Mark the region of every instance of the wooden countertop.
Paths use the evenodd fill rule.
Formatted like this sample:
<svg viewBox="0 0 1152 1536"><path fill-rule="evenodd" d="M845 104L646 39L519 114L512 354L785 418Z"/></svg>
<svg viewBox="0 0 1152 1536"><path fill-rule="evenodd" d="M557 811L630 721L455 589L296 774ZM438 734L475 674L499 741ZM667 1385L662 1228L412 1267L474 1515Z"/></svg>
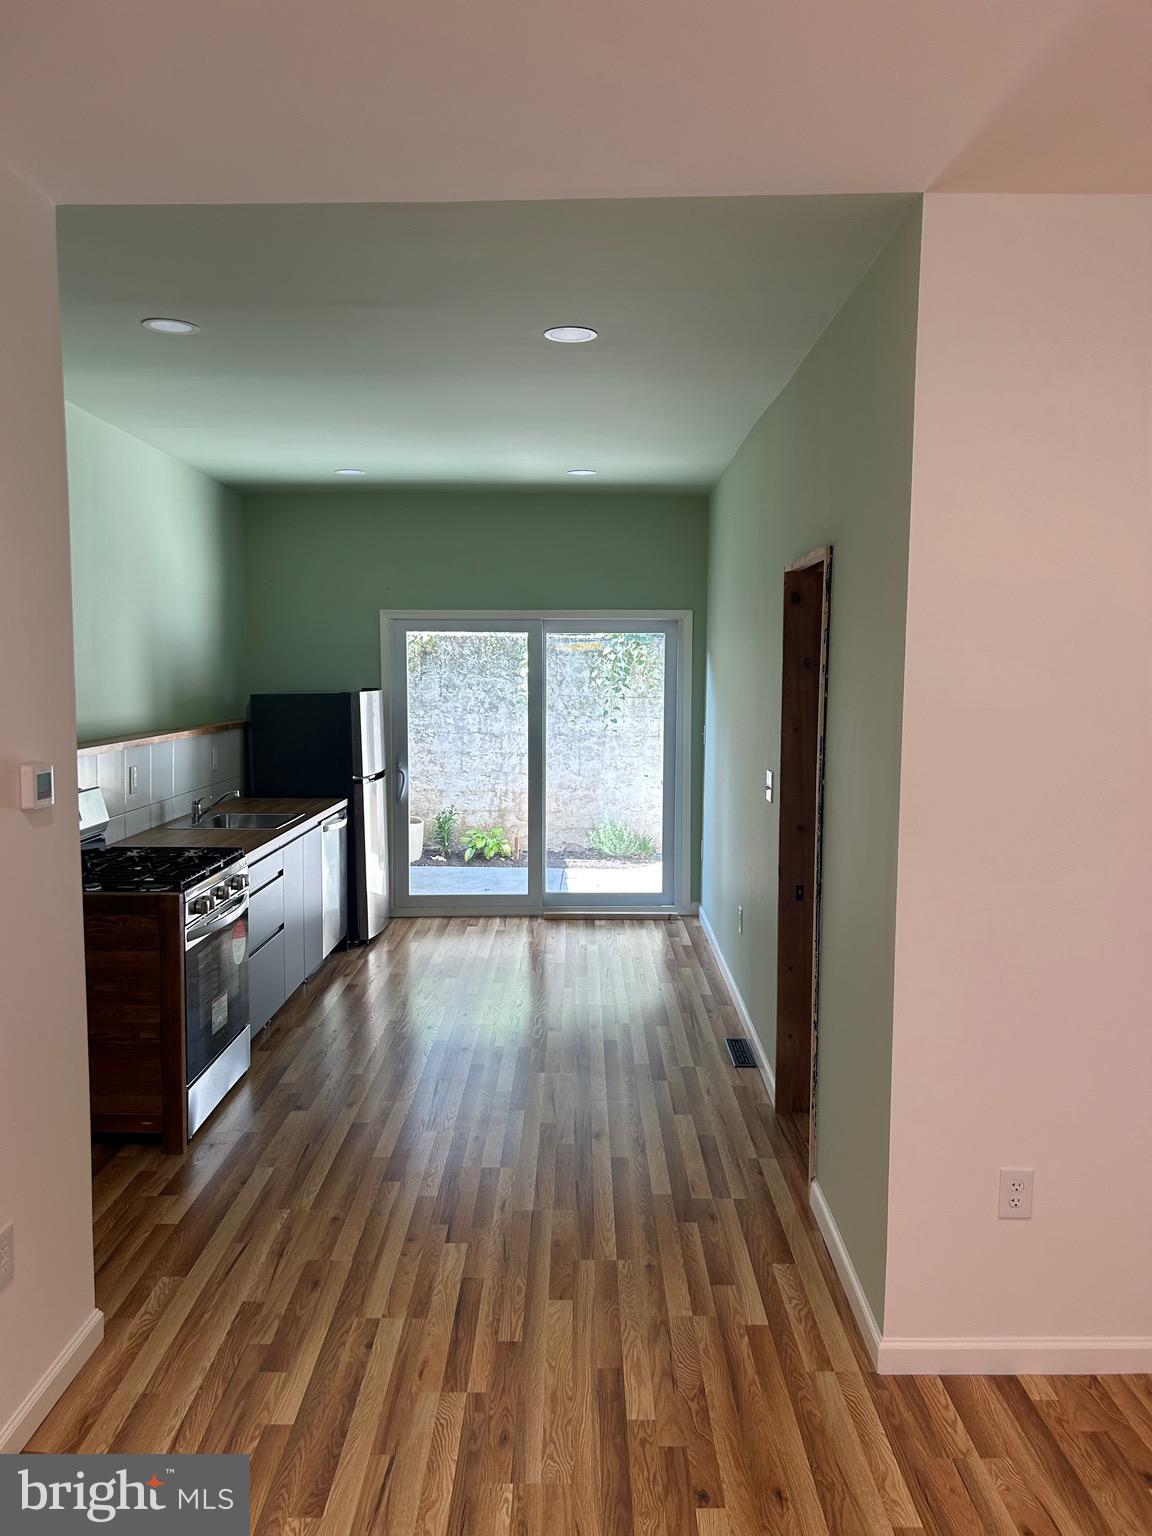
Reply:
<svg viewBox="0 0 1152 1536"><path fill-rule="evenodd" d="M250 856L270 854L278 847L293 840L311 826L347 805L347 799L288 797L244 797L224 800L216 810L232 813L293 813L299 818L288 826L276 829L187 828L165 824L122 840L118 846L184 847L209 846L241 848Z"/></svg>

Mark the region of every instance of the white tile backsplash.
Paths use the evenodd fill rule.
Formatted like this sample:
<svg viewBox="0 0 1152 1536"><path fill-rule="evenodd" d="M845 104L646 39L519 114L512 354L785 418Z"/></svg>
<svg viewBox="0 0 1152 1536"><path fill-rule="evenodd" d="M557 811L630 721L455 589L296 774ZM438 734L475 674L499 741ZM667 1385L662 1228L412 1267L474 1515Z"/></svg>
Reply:
<svg viewBox="0 0 1152 1536"><path fill-rule="evenodd" d="M194 797L210 800L230 789L244 793L245 731L241 729L98 752L77 752L79 788L101 788L111 820L106 837L110 841L133 835L190 813ZM136 770L130 785L128 770Z"/></svg>
<svg viewBox="0 0 1152 1536"><path fill-rule="evenodd" d="M211 760L212 762L211 736L194 736L177 739L174 743L174 794L178 796L189 791L194 793L199 787L212 781Z"/></svg>
<svg viewBox="0 0 1152 1536"><path fill-rule="evenodd" d="M100 752L97 756L97 783L103 794L109 815L114 818L122 816L125 810L125 766L123 750Z"/></svg>
<svg viewBox="0 0 1152 1536"><path fill-rule="evenodd" d="M190 814L194 797L194 792L190 791L184 794L178 795L167 801L155 803L151 808L153 817L152 825L157 826L174 819Z"/></svg>
<svg viewBox="0 0 1152 1536"><path fill-rule="evenodd" d="M151 781L151 747L146 745L126 748L124 752L125 774L125 804L127 811L149 806L153 800Z"/></svg>
<svg viewBox="0 0 1152 1536"><path fill-rule="evenodd" d="M219 784L242 775L244 770L244 733L241 729L214 734L209 738L211 757L211 778L213 783Z"/></svg>
<svg viewBox="0 0 1152 1536"><path fill-rule="evenodd" d="M168 799L175 795L174 778L174 752L175 742L168 741L154 744L150 747L152 803Z"/></svg>
<svg viewBox="0 0 1152 1536"><path fill-rule="evenodd" d="M192 791L197 781L193 742L195 738L181 738L172 742L174 761L173 793L178 796Z"/></svg>

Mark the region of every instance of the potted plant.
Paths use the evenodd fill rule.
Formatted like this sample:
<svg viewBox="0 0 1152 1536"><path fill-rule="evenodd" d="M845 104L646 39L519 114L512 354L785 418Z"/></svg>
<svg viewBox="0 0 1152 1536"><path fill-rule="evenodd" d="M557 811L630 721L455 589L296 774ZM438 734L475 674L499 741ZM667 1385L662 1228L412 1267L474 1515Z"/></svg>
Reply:
<svg viewBox="0 0 1152 1536"><path fill-rule="evenodd" d="M422 858L424 843L424 819L414 816L410 816L409 823L409 847L410 863L416 863Z"/></svg>

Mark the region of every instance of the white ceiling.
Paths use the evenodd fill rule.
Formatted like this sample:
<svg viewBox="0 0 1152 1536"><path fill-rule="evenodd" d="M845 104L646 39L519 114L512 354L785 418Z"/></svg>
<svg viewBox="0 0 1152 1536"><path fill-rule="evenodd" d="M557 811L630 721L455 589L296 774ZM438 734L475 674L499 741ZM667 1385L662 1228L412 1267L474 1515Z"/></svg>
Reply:
<svg viewBox="0 0 1152 1536"><path fill-rule="evenodd" d="M365 468L369 482L568 485L567 469L595 468L598 485L710 487L916 199L885 196L515 203L60 209L58 217L66 394L71 401L221 480L231 484L332 483L338 467ZM181 339L142 330L147 315L171 315L196 322L201 334ZM542 331L567 322L593 326L600 339L577 347L549 343Z"/></svg>
<svg viewBox="0 0 1152 1536"><path fill-rule="evenodd" d="M0 23L0 152L57 202L367 202L906 191L951 184L1060 184L1152 186L1149 0L756 0L483 0L74 0L7 0Z"/></svg>
<svg viewBox="0 0 1152 1536"><path fill-rule="evenodd" d="M364 204L688 198L939 190L1152 190L1152 0L594 0L196 0L8 0L0 14L0 155L59 204ZM630 483L644 462L665 480L706 481L727 446L706 422L711 409L735 431L767 404L868 244L847 239L842 267L790 290L767 260L757 361L731 328L750 292L736 284L731 314L720 295L693 293L693 347L669 353L655 315L662 290L627 276L616 284L621 314L612 313L613 285L565 270L566 292L602 299L613 320L591 356L567 363L518 354L525 379L549 382L533 403L548 445L522 431L499 461L485 459L481 442L504 430L515 396L502 384L494 335L458 379L458 397L436 376L428 324L462 320L447 291L457 277L442 258L431 265L441 287L417 317L387 302L386 353L404 363L407 392L359 350L347 305L304 293L291 340L262 333L261 302L232 301L209 263L182 288L155 268L156 288L203 300L212 316L196 364L131 351L117 327L134 310L149 247L116 255L134 288L67 296L67 344L75 391L96 409L235 479L272 474L260 429L241 442L255 382L284 414L277 452L297 476L315 472L307 440L317 421L315 380L285 375L314 341L314 368L335 356L349 376L330 381L356 454L393 435L403 451L382 448L381 474L425 479L438 452L444 474L457 473L427 438L433 407L458 432L459 462L484 477L540 478L563 458L602 451L607 477ZM532 284L509 296L490 272L476 286L492 317L528 330L557 293ZM705 374L722 332L725 365L709 389L664 376L665 394L648 390L655 357ZM579 376L604 388L599 422L575 408L564 390ZM252 324L252 353L214 376L213 365ZM208 396L212 379L239 379L249 394ZM649 349L624 346L630 320L647 330ZM633 367L643 383L620 414L621 391ZM690 272L670 270L668 293L683 295ZM178 423L169 406L186 389L191 409ZM475 443L461 427L468 410L478 429ZM332 351L335 313L347 334ZM798 294L794 329L780 325Z"/></svg>

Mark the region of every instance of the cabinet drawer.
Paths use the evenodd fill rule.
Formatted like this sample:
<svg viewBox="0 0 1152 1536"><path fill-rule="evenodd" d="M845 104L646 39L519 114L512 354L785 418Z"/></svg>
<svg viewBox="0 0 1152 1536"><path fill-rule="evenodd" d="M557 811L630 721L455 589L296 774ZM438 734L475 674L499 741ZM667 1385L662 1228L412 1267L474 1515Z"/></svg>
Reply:
<svg viewBox="0 0 1152 1536"><path fill-rule="evenodd" d="M253 1035L258 1034L285 1001L284 934L281 930L266 941L258 950L251 954L249 965L249 997L250 1029Z"/></svg>
<svg viewBox="0 0 1152 1536"><path fill-rule="evenodd" d="M282 875L250 894L249 919L249 944L251 953L257 950L284 924L284 885Z"/></svg>
<svg viewBox="0 0 1152 1536"><path fill-rule="evenodd" d="M256 861L249 861L249 871L250 889L254 892L269 883L282 873L283 865L282 850L273 854L265 856Z"/></svg>

